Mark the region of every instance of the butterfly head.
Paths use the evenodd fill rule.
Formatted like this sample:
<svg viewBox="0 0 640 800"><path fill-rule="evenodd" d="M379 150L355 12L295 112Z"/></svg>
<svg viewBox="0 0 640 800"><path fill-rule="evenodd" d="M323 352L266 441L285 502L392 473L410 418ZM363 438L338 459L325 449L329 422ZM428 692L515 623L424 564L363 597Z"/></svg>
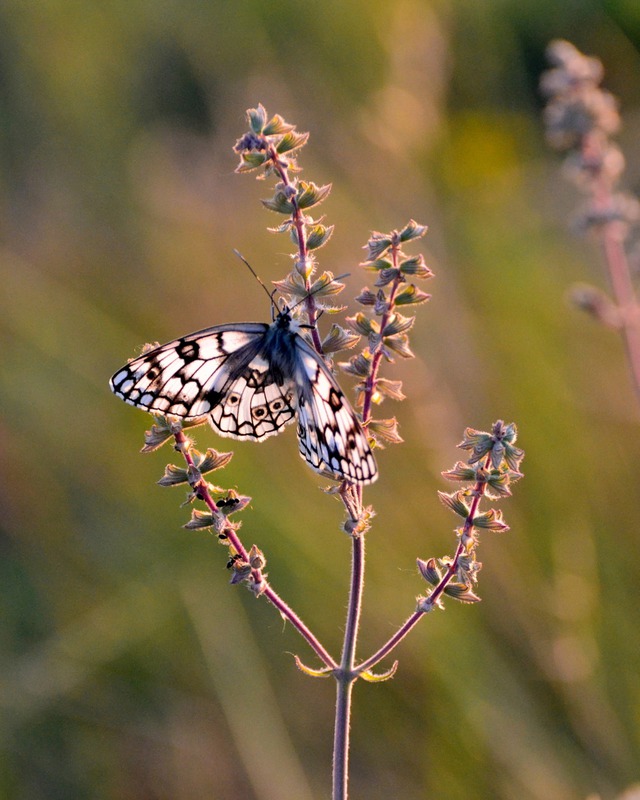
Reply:
<svg viewBox="0 0 640 800"><path fill-rule="evenodd" d="M292 312L292 310L288 306L283 304L281 308L277 312L274 320L274 324L278 329L294 333L298 333L301 328L308 327L301 322Z"/></svg>

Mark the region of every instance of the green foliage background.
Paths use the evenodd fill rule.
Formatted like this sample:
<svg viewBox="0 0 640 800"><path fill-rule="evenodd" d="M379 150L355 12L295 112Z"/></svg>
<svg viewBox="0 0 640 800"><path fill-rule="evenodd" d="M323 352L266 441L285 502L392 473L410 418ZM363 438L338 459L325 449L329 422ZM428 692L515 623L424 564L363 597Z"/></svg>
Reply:
<svg viewBox="0 0 640 800"><path fill-rule="evenodd" d="M244 110L260 101L312 135L303 155L304 178L335 184L324 210L337 232L320 255L323 268L351 272L350 293L371 279L356 268L370 230L400 227L411 217L427 225L432 302L420 311L412 342L418 358L387 373L404 380L408 400L395 408L406 443L380 453L381 479L366 494L379 513L368 539L368 572L360 653L369 655L405 620L422 588L414 560L452 552L454 518L436 501L465 425L486 429L497 417L518 423L526 476L502 507L513 532L483 537L479 607L455 605L428 617L399 649L400 668L393 682L356 687L352 764L352 798L576 800L612 797L640 778L640 585L638 517L639 416L619 339L567 306L566 290L577 279L607 287L596 245L571 235L567 224L580 199L560 175L560 159L544 145L537 85L548 40L563 36L604 61L607 87L622 99L628 187L640 180L640 6L632 0L420 0L302 3L283 0L79 3L72 0L5 0L0 7L0 403L0 706L0 797L23 800L193 800L315 800L328 796L334 686L296 671L291 652L314 664L303 644L267 604L228 584L225 552L209 534L184 532L183 494L154 486L171 452L138 455L148 418L111 397L106 379L139 345L227 321L269 319L264 294L230 252L238 247L267 281L288 270L287 242L265 231L276 220L258 203L270 190L234 172L233 142L245 130ZM350 544L338 529L342 511L298 458L292 430L259 446L226 442L201 428L197 443L237 451L222 480L255 498L243 517L245 539L266 551L271 580L335 654L342 639Z"/></svg>

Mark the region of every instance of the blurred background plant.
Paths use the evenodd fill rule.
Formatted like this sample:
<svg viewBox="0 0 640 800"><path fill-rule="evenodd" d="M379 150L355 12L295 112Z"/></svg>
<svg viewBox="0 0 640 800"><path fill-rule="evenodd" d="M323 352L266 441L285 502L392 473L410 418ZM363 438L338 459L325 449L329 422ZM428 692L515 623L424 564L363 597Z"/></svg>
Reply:
<svg viewBox="0 0 640 800"><path fill-rule="evenodd" d="M599 87L603 77L603 65L597 58L584 56L567 40L555 40L548 46L547 55L553 67L544 73L541 80L541 91L549 98L544 113L548 140L552 147L568 152L563 164L565 173L587 199L573 221L577 229L593 232L601 247L613 295L612 300L601 290L588 284L576 285L571 292L575 304L588 312L605 325L621 331L626 347L631 376L640 401L640 309L634 284L629 252L635 253L634 273L638 272L638 223L640 219L640 203L636 197L620 190L619 183L625 169L625 157L611 137L620 130L621 120L616 99L611 93Z"/></svg>
<svg viewBox="0 0 640 800"><path fill-rule="evenodd" d="M330 746L332 685L317 681L313 693L286 653L299 645L266 604L233 589L209 535L181 530L183 512L152 487L159 464L131 452L148 420L112 398L106 379L138 344L233 320L269 320L265 298L231 253L238 247L267 281L284 273L289 257L263 227L273 221L237 175L231 148L247 109L260 100L313 133L306 170L320 183L334 182L326 213L342 222L323 252L323 266L337 274L352 270L372 229L386 229L411 216L428 222L433 299L413 330L411 373L401 375L408 400L396 409L406 445L381 452L361 647L369 652L387 639L422 586L414 554L448 551L451 519L436 497L464 426L484 427L487 419L515 419L527 451L527 479L505 507L514 535L483 541L482 605L472 610L450 603L396 651L402 670L382 688L357 687L351 791L354 797L577 799L615 796L640 777L639 542L636 528L638 412L620 344L565 304L565 287L577 280L604 286L598 253L565 227L576 200L545 143L538 86L548 41L561 37L604 62L606 88L621 100L623 126L616 140L626 157L625 185L637 188L640 91L640 7L627 0L449 2L343 3L187 2L157 6L133 0L102 5L6 0L0 10L0 134L2 497L0 607L0 796L10 798L197 798L307 800L323 797ZM240 490L250 483L254 502L244 518L259 535L283 594L329 644L347 585L348 540L322 518L300 537L297 520L318 503L317 483L285 433L259 446L237 444L228 474ZM202 432L199 447L222 446Z"/></svg>

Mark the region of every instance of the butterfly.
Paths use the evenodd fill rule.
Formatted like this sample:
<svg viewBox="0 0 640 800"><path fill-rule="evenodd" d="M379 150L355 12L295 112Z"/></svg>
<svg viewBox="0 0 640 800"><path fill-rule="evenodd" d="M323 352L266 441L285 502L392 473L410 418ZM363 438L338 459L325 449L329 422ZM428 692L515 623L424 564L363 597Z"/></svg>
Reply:
<svg viewBox="0 0 640 800"><path fill-rule="evenodd" d="M363 426L322 357L302 335L300 324L285 307L277 313L272 323L240 323L215 326L184 336L150 350L131 360L114 374L110 381L111 390L127 403L148 411L190 419L206 416L214 430L223 437L260 441L278 433L297 418L297 433L300 454L313 469L325 476L362 485L371 483L377 479L377 466Z"/></svg>

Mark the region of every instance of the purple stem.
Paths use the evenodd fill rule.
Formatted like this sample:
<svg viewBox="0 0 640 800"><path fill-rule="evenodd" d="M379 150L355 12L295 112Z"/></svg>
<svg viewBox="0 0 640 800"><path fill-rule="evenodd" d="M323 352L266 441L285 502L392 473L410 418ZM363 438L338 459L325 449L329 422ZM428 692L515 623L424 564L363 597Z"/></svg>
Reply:
<svg viewBox="0 0 640 800"><path fill-rule="evenodd" d="M293 625L293 626L306 641L325 665L332 669L337 668L337 663L306 625L275 591L267 581L265 576L260 569L253 569L252 574L252 579L254 583L265 587L261 593L274 605L282 616ZM209 491L205 478L200 478L192 487L199 497L214 514L220 514L219 510ZM235 550L239 553L244 561L249 562L249 555L233 526L227 525L222 531ZM177 447L189 465L195 467L193 459L186 444L187 440L183 432L180 431L174 435Z"/></svg>
<svg viewBox="0 0 640 800"><path fill-rule="evenodd" d="M351 580L348 609L340 668L334 672L337 683L336 710L334 737L333 770L333 800L347 800L348 776L349 743L351 704L353 685L358 673L354 670L356 644L361 610L364 579L364 537L355 534L352 538L352 563Z"/></svg>

